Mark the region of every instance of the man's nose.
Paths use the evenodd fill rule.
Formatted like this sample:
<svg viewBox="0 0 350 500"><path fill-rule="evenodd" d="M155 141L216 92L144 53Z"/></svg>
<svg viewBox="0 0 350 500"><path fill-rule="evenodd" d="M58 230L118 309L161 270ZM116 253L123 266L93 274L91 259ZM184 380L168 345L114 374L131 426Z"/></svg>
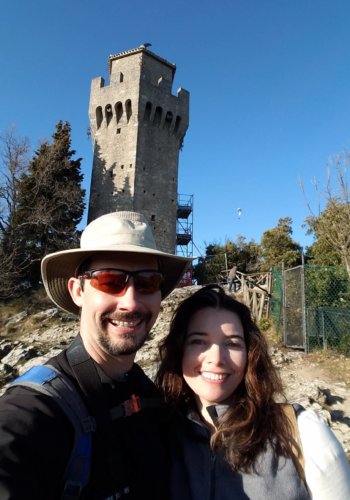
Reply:
<svg viewBox="0 0 350 500"><path fill-rule="evenodd" d="M132 310L138 307L139 302L138 293L134 285L134 281L131 276L126 283L126 287L123 294L117 297L118 301L118 308L123 309Z"/></svg>

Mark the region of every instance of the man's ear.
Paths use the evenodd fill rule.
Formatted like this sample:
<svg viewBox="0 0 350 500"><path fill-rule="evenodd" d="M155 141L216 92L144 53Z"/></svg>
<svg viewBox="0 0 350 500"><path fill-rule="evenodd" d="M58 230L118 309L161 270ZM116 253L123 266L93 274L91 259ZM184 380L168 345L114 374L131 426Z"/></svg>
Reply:
<svg viewBox="0 0 350 500"><path fill-rule="evenodd" d="M74 303L80 308L82 307L83 291L80 279L78 278L73 278L73 277L68 280L68 289Z"/></svg>

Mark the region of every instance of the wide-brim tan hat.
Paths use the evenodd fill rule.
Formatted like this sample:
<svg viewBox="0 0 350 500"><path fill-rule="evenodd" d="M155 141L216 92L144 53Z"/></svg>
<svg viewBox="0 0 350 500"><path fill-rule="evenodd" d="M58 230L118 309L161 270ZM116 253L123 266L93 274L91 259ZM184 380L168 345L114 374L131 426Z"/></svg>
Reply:
<svg viewBox="0 0 350 500"><path fill-rule="evenodd" d="M184 273L194 259L175 255L157 250L153 235L145 217L141 213L123 211L106 214L92 221L84 230L81 237L80 248L61 251L47 255L42 261L41 268L42 278L47 294L54 303L61 308L71 313L78 314L79 309L73 301L68 289L68 280L75 276L80 266L86 259L102 252L110 252L134 254L154 255L160 263L160 269L164 276L164 280L161 289L163 299L176 287Z"/></svg>

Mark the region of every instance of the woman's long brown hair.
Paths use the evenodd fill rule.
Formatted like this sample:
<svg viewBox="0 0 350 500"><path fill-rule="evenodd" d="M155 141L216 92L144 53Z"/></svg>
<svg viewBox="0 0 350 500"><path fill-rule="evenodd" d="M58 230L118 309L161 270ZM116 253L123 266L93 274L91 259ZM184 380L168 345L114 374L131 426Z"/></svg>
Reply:
<svg viewBox="0 0 350 500"><path fill-rule="evenodd" d="M237 314L242 323L247 353L247 365L244 379L230 398L229 407L211 439L212 450L224 449L226 459L233 469L248 471L253 469L258 456L270 443L276 455L293 457L291 442L291 428L281 406L277 401L285 401L282 382L269 354L266 338L253 321L249 310L246 306L230 296L218 285L207 285L182 302L173 315L168 336L163 341L160 346L160 364L156 378L156 382L163 392L166 400L173 408L183 411L194 404L193 393L182 376L182 363L185 342L189 322L194 313L204 308L225 309Z"/></svg>

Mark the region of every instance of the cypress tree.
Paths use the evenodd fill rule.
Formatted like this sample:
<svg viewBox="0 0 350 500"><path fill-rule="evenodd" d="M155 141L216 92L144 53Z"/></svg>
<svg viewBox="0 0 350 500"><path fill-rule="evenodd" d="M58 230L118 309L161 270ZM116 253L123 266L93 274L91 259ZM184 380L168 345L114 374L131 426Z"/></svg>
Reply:
<svg viewBox="0 0 350 500"><path fill-rule="evenodd" d="M17 258L18 266L23 270L22 277L24 286L34 287L40 283L40 262L44 255L77 245L79 238L77 227L82 218L85 206L85 190L80 187L83 177L81 173L81 158L74 160L75 151L71 149L71 128L68 122L58 121L52 143L45 142L39 147L30 163L28 172L21 177L19 185L19 196L20 202L15 214L13 224L17 229L17 236L20 241L21 253Z"/></svg>

